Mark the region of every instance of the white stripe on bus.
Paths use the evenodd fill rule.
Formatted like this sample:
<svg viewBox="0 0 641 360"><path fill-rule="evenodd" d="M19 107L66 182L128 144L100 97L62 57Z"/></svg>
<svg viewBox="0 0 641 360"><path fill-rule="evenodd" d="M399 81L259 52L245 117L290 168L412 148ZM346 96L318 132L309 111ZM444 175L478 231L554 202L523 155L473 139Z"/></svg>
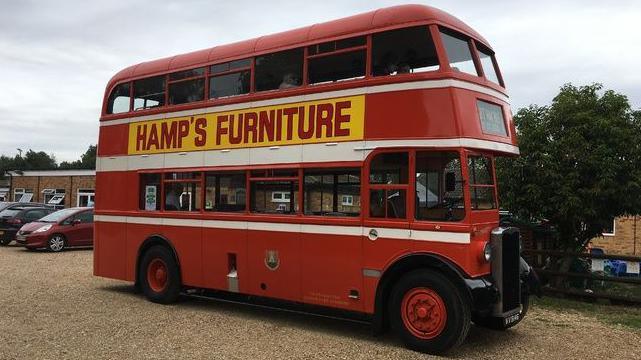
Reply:
<svg viewBox="0 0 641 360"><path fill-rule="evenodd" d="M395 140L356 141L333 143L331 147L324 144L310 144L281 146L274 150L268 147L194 151L183 153L168 153L137 155L105 156L97 158L96 171L100 172L115 171L132 171L144 169L185 168L220 166L241 166L275 164L317 163L324 162L361 161L373 150L379 148L404 147L424 147L428 148L441 147L462 147L503 152L513 154L519 154L519 148L510 144L485 140L465 138L455 138L451 139Z"/></svg>
<svg viewBox="0 0 641 360"><path fill-rule="evenodd" d="M159 114L139 116L113 120L109 120L100 122L100 126L106 126L153 120L187 116L202 114L247 109L265 106L279 105L292 103L318 100L357 95L398 91L443 88L451 87L469 90L485 94L499 99L504 102L509 103L507 96L495 90L479 85L460 80L450 79L443 80L429 80L361 87L349 89L286 97L281 98L210 107L163 113Z"/></svg>
<svg viewBox="0 0 641 360"><path fill-rule="evenodd" d="M358 236L364 236L373 228L369 227L354 226L320 225L264 222L188 219L145 217L101 215L94 215L94 222L141 224L161 226L199 227L242 230L293 232L312 234ZM391 228L376 228L380 238L387 238L447 243L470 244L470 234L465 232L428 231Z"/></svg>

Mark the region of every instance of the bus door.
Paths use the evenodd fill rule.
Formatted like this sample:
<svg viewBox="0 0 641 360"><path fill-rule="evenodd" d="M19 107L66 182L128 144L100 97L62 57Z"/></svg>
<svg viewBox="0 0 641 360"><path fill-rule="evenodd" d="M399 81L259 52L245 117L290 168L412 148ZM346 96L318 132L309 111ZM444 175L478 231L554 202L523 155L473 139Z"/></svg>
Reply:
<svg viewBox="0 0 641 360"><path fill-rule="evenodd" d="M361 240L362 232L360 216L362 211L361 192L361 167L357 168L305 170L303 176L304 201L303 206L306 223L301 225L302 293L302 300L307 303L342 308L355 311L363 311L362 292L362 257Z"/></svg>
<svg viewBox="0 0 641 360"><path fill-rule="evenodd" d="M368 199L365 211L362 241L363 245L363 264L362 275L367 293L373 296L382 271L389 261L411 250L409 222L411 205L409 201L411 191L410 186L410 152L397 150L378 152L370 156L368 166L365 166L364 175L368 183L366 195ZM373 303L373 297L368 300L370 307Z"/></svg>
<svg viewBox="0 0 641 360"><path fill-rule="evenodd" d="M300 225L297 218L299 210L299 178L298 169L270 169L266 170L251 170L250 175L250 212L263 215L248 223L247 236L247 261L249 268L249 293L257 295L294 301L300 301L301 293Z"/></svg>

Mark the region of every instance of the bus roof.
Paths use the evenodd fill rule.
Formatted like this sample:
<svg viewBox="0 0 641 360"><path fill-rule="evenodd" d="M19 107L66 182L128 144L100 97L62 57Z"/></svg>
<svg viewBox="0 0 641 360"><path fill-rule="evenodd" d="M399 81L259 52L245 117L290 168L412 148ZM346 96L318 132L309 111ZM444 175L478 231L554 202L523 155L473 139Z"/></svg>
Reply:
<svg viewBox="0 0 641 360"><path fill-rule="evenodd" d="M364 33L407 25L426 23L435 23L443 25L463 33L489 46L486 40L473 29L455 17L441 10L426 5L400 5L377 10L331 21L229 44L216 46L211 48L142 63L125 68L112 77L106 89L111 89L115 84L123 81L146 76L185 69L203 64L251 56L272 51L282 50L324 40L352 34Z"/></svg>

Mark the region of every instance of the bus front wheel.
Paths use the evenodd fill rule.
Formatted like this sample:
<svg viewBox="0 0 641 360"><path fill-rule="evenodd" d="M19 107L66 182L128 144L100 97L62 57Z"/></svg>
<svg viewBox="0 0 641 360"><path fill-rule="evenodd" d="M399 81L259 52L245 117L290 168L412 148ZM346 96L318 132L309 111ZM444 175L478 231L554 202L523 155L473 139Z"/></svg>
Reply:
<svg viewBox="0 0 641 360"><path fill-rule="evenodd" d="M180 276L177 262L169 249L163 246L154 246L145 252L140 264L140 268L138 272L139 280L143 292L149 300L156 303L167 304L174 303L178 298L180 294L181 286Z"/></svg>
<svg viewBox="0 0 641 360"><path fill-rule="evenodd" d="M471 319L471 311L469 303L452 282L440 273L430 270L423 269L413 271L403 276L395 286L392 292L389 304L389 311L392 327L408 348L418 351L434 354L441 354L462 343L466 337L470 327Z"/></svg>

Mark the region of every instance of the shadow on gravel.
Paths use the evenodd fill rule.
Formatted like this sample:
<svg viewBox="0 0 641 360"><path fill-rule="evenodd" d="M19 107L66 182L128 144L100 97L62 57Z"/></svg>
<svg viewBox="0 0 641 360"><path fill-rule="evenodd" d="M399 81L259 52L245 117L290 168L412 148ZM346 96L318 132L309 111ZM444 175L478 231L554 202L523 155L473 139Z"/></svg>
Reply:
<svg viewBox="0 0 641 360"><path fill-rule="evenodd" d="M93 251L93 247L72 247L64 249L62 252L56 253L49 251L45 249L29 250L24 247L24 246L14 243L7 245L2 246L8 248L13 248L17 250L22 250L26 253L36 253L34 254L42 253L59 254L63 254L68 252L87 251Z"/></svg>
<svg viewBox="0 0 641 360"><path fill-rule="evenodd" d="M373 335L370 326L364 323L312 314L292 312L286 310L267 308L250 304L230 302L220 299L182 296L177 304L169 305L208 313L262 321L269 323L275 326L293 327L312 332L327 333L379 344L403 347L402 343L389 331L382 335L377 336ZM480 348L483 352L492 353L508 347L520 342L523 335L516 330L496 331L472 325L468 337L461 347L449 353L446 357L455 358L468 358L474 354L478 354ZM130 284L118 284L100 287L99 290L121 294L142 301L148 300ZM149 306L164 306L150 303Z"/></svg>

